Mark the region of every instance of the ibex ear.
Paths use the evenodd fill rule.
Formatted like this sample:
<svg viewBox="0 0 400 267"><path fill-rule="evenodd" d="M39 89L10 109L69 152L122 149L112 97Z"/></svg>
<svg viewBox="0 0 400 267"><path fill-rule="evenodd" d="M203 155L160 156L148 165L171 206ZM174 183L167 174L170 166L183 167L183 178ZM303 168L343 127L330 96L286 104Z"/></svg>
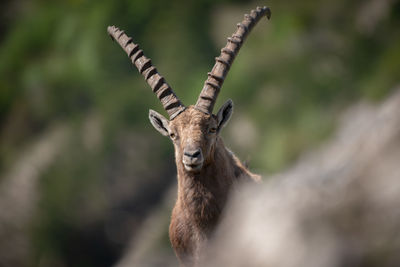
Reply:
<svg viewBox="0 0 400 267"><path fill-rule="evenodd" d="M149 118L151 123L157 131L159 131L162 135L167 136L169 136L169 121L163 116L155 111L150 109L149 112Z"/></svg>
<svg viewBox="0 0 400 267"><path fill-rule="evenodd" d="M217 114L217 120L218 126L217 131L219 132L226 124L229 120L233 112L233 101L230 99L225 102L225 103L219 110Z"/></svg>

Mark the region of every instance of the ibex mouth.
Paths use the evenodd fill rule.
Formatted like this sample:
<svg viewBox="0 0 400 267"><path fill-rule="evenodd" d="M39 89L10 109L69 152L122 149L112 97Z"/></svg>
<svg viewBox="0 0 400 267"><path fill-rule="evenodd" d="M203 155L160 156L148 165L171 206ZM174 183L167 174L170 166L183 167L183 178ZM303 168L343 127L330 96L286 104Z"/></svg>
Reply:
<svg viewBox="0 0 400 267"><path fill-rule="evenodd" d="M202 162L198 164L185 164L184 162L184 166L187 171L192 172L196 172L201 170L203 164Z"/></svg>

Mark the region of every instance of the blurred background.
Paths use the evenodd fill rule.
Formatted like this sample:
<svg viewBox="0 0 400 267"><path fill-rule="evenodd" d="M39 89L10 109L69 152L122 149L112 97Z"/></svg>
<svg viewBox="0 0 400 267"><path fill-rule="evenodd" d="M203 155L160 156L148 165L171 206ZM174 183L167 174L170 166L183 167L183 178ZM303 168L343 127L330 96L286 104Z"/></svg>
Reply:
<svg viewBox="0 0 400 267"><path fill-rule="evenodd" d="M222 134L226 144L257 173L263 174L265 180L294 163L301 154L320 145L333 134L342 111L360 100L377 103L391 94L400 81L400 0L363 0L247 1L233 0L169 1L153 0L87 1L3 0L0 7L0 266L80 267L123 266L128 254L134 262L146 257L148 266L172 266L176 264L167 234L170 212L174 202L176 181L173 148L169 140L154 130L147 118L149 107L165 114L159 102L117 43L112 42L106 31L108 24L120 27L137 42L186 105L194 104L216 56L245 14L258 5L271 7L272 20L263 19L255 28L240 51L220 93L216 109L230 97L235 103L234 116Z"/></svg>

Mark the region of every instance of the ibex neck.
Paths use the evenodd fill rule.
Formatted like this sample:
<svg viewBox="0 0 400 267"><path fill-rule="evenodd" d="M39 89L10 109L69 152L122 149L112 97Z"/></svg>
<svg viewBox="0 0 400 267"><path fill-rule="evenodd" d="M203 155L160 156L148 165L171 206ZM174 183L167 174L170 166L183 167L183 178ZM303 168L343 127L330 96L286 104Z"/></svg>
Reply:
<svg viewBox="0 0 400 267"><path fill-rule="evenodd" d="M227 199L228 194L234 179L234 161L230 152L224 147L223 143L220 139L216 145L214 152L212 161L207 163L200 172L196 173L187 172L184 167L180 159L177 159L178 179L178 203L181 207L194 222L203 230L212 229L217 222Z"/></svg>

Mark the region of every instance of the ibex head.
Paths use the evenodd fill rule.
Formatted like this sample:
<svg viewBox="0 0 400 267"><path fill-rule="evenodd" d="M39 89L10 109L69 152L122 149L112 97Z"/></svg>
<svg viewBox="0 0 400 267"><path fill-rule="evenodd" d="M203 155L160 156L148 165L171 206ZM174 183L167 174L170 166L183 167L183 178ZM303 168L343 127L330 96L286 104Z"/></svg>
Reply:
<svg viewBox="0 0 400 267"><path fill-rule="evenodd" d="M187 171L194 172L200 171L205 163L211 162L215 144L220 131L229 119L232 113L233 108L233 104L231 100L228 100L220 109L216 115L211 114L207 114L197 109L196 106L190 106L177 117L173 120L169 121L162 115L150 109L149 116L150 120L154 127L162 134L170 137L174 145L175 149L176 158L181 161Z"/></svg>
<svg viewBox="0 0 400 267"><path fill-rule="evenodd" d="M191 172L200 172L203 166L212 160L213 152L219 133L231 116L233 109L233 103L229 99L220 109L215 116L212 112L218 94L231 65L240 48L248 34L262 16L266 15L269 19L271 14L269 8L265 7L257 7L257 9L251 11L250 15L246 14L244 20L237 24L237 30L228 40L227 44L221 51L221 55L216 58L216 62L206 81L197 101L194 106L185 107L174 93L170 87L152 64L150 59L144 56L143 52L138 45L134 43L132 38L128 37L124 32L113 26L108 27L108 32L112 38L118 42L128 55L132 62L143 76L159 99L170 117L170 121L157 112L150 110L149 115L150 120L153 126L162 134L170 137L174 145L176 157L184 166L186 171Z"/></svg>

